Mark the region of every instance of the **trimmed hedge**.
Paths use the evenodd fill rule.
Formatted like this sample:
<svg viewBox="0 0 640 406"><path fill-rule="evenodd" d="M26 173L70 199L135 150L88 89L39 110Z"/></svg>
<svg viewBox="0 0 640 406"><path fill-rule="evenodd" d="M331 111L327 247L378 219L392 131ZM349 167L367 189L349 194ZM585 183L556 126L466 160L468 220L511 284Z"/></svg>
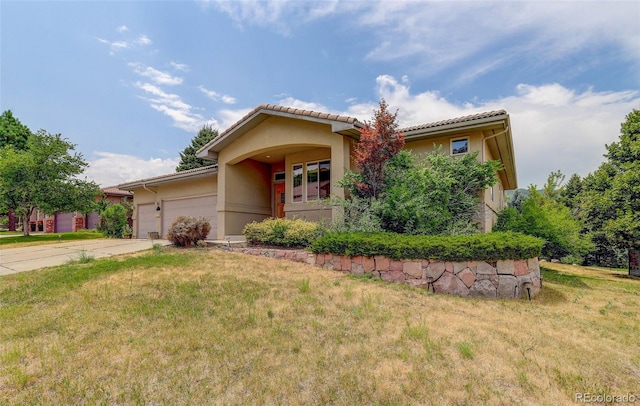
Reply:
<svg viewBox="0 0 640 406"><path fill-rule="evenodd" d="M330 253L335 255L358 256L371 257L377 255L381 255L394 259L436 259L444 261L457 261L474 260L495 261L503 259L526 259L540 256L544 241L535 237L513 232L499 232L466 236L431 236L421 235L415 236L382 232L380 233L334 233L326 234L318 239L310 246L310 250L315 253Z"/></svg>
<svg viewBox="0 0 640 406"><path fill-rule="evenodd" d="M257 244L272 245L286 247L307 247L320 236L321 230L319 223L305 221L300 219L270 218L260 222L253 222L246 225L243 230L243 234L249 244Z"/></svg>

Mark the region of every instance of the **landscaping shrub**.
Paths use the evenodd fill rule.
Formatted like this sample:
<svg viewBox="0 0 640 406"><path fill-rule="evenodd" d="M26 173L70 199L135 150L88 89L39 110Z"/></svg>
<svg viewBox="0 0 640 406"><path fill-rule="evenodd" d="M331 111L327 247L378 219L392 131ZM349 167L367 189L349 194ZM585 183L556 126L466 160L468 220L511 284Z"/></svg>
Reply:
<svg viewBox="0 0 640 406"><path fill-rule="evenodd" d="M522 234L510 232L506 232L470 235L466 236L429 236L421 235L415 236L392 233L328 233L317 239L310 247L311 251L315 253L330 253L335 255L358 256L367 256L382 255L394 259L436 259L446 261L454 261L475 260L496 261L502 259L525 259L539 256L544 242L540 239Z"/></svg>
<svg viewBox="0 0 640 406"><path fill-rule="evenodd" d="M100 224L97 229L107 237L121 238L127 225L127 209L124 205L117 203L119 204L112 204L105 207L100 213Z"/></svg>
<svg viewBox="0 0 640 406"><path fill-rule="evenodd" d="M316 240L322 232L322 226L318 223L297 219L270 218L260 222L253 222L246 225L243 230L243 234L249 244L256 244L271 245L289 247L306 247Z"/></svg>
<svg viewBox="0 0 640 406"><path fill-rule="evenodd" d="M200 241L205 240L211 229L209 221L205 218L198 218L191 216L180 216L174 220L167 233L167 239L175 245L178 246L190 246L196 244Z"/></svg>

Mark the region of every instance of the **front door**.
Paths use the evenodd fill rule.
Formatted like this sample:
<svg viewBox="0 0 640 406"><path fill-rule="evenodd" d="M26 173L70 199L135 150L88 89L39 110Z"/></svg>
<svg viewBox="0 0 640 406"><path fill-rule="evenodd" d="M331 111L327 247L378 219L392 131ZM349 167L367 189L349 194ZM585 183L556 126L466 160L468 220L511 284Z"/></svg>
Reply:
<svg viewBox="0 0 640 406"><path fill-rule="evenodd" d="M285 183L275 183L274 186L274 196L275 218L284 218L285 214L284 208L286 200L285 187Z"/></svg>

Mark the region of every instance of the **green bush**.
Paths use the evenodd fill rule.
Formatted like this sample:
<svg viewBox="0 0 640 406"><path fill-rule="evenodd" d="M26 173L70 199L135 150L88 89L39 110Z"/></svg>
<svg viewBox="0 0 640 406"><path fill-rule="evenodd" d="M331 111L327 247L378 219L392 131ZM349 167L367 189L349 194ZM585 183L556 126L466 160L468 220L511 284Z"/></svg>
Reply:
<svg viewBox="0 0 640 406"><path fill-rule="evenodd" d="M306 247L316 240L322 232L322 226L318 223L306 221L299 219L270 218L260 222L253 222L246 225L243 230L243 234L249 244L256 244L271 245L289 247Z"/></svg>
<svg viewBox="0 0 640 406"><path fill-rule="evenodd" d="M205 218L198 218L191 216L178 216L172 223L167 233L167 239L175 245L178 246L186 246L197 245L201 241L205 240L211 228L209 221Z"/></svg>
<svg viewBox="0 0 640 406"><path fill-rule="evenodd" d="M97 229L107 237L121 238L127 224L128 215L127 214L127 208L121 204L112 204L105 207L100 213L100 224Z"/></svg>
<svg viewBox="0 0 640 406"><path fill-rule="evenodd" d="M495 261L502 259L525 259L539 256L544 242L538 238L517 233L507 232L480 234L464 236L428 236L422 235L414 236L391 233L328 233L316 240L310 247L311 251L315 253L329 253L337 255L358 256L367 256L382 255L394 259L436 259L446 261L478 260Z"/></svg>

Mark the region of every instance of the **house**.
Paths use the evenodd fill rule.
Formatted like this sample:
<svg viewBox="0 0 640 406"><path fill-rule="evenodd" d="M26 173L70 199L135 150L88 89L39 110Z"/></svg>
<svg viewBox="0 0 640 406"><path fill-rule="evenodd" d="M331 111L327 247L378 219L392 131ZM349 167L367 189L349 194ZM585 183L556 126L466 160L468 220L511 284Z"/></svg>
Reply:
<svg viewBox="0 0 640 406"><path fill-rule="evenodd" d="M52 215L46 215L42 212L36 209L33 212L30 218L30 223L31 231L43 231L47 233L72 232L82 229L96 229L99 223L99 214L96 212L85 214L78 212L57 212ZM112 203L121 203L124 199L132 200L134 194L130 191L122 190L114 186L101 189L104 194L95 198L98 199L104 199Z"/></svg>
<svg viewBox="0 0 640 406"><path fill-rule="evenodd" d="M180 214L208 217L212 226L211 237L219 239L240 234L247 223L271 217L296 217L312 220L331 219L336 213L319 199L332 195L344 197L345 191L335 185L348 169L355 170L351 156L364 124L355 118L267 104L260 105L199 150L197 157L217 161L217 165L121 184L118 188L134 192L134 233L139 238L145 238L150 231L158 231L164 236L172 220ZM479 151L479 160L486 161L496 159L502 162L504 168L498 172L499 181L483 193L478 219L480 230L490 231L496 220L497 214L505 205L505 190L517 189L517 179L510 121L506 111L499 110L400 129L405 135L405 148L415 153L428 153L441 144L447 153L453 156Z"/></svg>

